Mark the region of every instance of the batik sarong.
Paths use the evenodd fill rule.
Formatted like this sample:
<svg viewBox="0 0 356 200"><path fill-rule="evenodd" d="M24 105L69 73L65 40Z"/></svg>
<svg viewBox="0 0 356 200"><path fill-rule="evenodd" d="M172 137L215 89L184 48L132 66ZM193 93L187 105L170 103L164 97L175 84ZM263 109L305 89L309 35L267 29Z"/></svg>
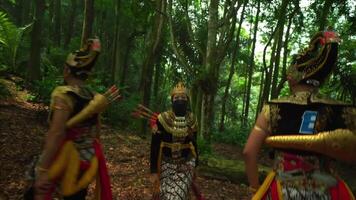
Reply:
<svg viewBox="0 0 356 200"><path fill-rule="evenodd" d="M190 199L189 192L190 187L192 182L195 164L195 160L194 158L186 162L180 163L168 162L163 159L161 164L160 179L160 200L186 200Z"/></svg>

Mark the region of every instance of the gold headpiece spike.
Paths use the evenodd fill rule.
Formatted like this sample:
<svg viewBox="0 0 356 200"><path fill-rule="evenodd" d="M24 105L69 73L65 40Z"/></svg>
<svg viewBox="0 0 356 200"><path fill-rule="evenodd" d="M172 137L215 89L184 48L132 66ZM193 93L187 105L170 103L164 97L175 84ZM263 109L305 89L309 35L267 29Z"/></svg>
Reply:
<svg viewBox="0 0 356 200"><path fill-rule="evenodd" d="M188 96L188 93L186 88L183 82L178 82L176 86L172 89L171 95L172 97L177 94L184 94Z"/></svg>

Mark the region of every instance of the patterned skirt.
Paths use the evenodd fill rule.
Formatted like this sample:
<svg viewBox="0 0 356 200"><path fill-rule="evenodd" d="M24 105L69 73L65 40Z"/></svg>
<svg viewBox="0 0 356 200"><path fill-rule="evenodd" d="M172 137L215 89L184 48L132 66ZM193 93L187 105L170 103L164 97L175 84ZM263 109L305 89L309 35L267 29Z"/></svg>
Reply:
<svg viewBox="0 0 356 200"><path fill-rule="evenodd" d="M339 178L331 173L324 165L325 165L324 161L317 157L313 156L301 156L293 154L283 153L277 155L274 170L270 173L254 196L253 200L317 200L353 200L354 198L352 193L346 184Z"/></svg>
<svg viewBox="0 0 356 200"><path fill-rule="evenodd" d="M163 159L161 164L160 179L160 200L187 200L190 198L189 194L189 190L192 182L195 164L195 160L194 158L190 160L182 163L176 163L168 162Z"/></svg>

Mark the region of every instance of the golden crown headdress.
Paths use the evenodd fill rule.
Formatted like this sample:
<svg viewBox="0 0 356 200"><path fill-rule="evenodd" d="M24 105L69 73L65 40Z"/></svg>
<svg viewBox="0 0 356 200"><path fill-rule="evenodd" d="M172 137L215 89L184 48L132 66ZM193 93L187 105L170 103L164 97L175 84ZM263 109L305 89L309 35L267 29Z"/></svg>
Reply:
<svg viewBox="0 0 356 200"><path fill-rule="evenodd" d="M324 82L336 66L338 50L338 44L340 40L337 33L331 30L319 32L314 36L309 44L309 47L297 56L292 64L289 68L287 74L296 81L300 83L305 83L311 85L318 86Z"/></svg>
<svg viewBox="0 0 356 200"><path fill-rule="evenodd" d="M172 89L171 93L171 97L175 96L173 95L182 94L186 94L184 95L188 96L188 92L183 82L178 82L174 88Z"/></svg>
<svg viewBox="0 0 356 200"><path fill-rule="evenodd" d="M88 68L89 71L94 64L101 50L101 45L99 39L88 39L86 43L83 48L74 52L70 53L67 58L66 63L68 65L71 67L78 68L76 69Z"/></svg>

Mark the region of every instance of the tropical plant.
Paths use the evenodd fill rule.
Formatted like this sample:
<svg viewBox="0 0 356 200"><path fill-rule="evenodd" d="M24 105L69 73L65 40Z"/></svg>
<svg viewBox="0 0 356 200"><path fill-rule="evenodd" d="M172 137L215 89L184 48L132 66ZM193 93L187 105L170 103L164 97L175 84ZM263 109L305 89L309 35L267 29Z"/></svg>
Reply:
<svg viewBox="0 0 356 200"><path fill-rule="evenodd" d="M15 71L16 70L17 58L17 52L21 42L23 35L27 29L28 30L30 26L31 28L32 23L27 25L23 27L18 28L9 18L6 13L0 11L0 56L2 64L7 66L10 67L11 71Z"/></svg>

